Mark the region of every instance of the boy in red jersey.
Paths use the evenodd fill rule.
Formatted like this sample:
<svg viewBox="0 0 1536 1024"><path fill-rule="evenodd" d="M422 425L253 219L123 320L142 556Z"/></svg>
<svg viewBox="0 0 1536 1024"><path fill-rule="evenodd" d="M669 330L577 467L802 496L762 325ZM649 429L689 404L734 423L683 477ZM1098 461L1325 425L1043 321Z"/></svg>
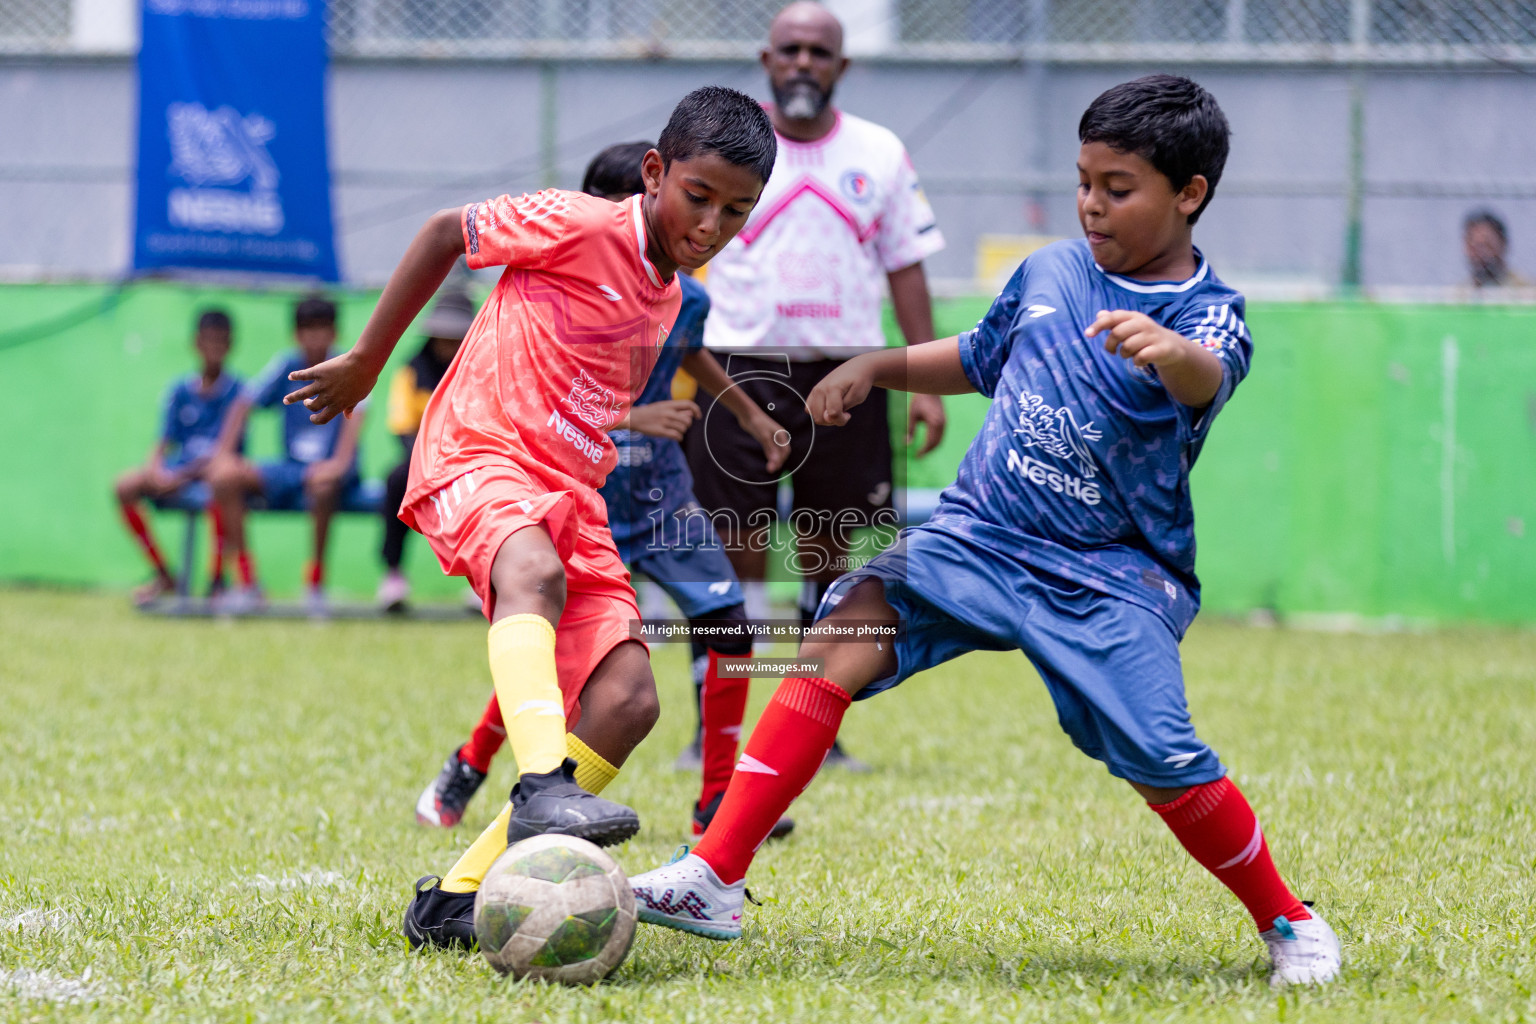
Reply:
<svg viewBox="0 0 1536 1024"><path fill-rule="evenodd" d="M441 211L428 220L402 258L356 346L341 357L291 375L309 383L286 398L303 402L318 423L352 409L368 395L395 343L462 254L472 267L508 266L424 412L400 518L427 537L447 573L468 576L490 621L489 648L493 680L520 775L506 808L440 884L418 885L403 926L412 946L473 943L473 896L485 872L508 843L546 832L574 835L604 845L621 842L639 829L634 811L596 796L655 722L658 706L646 649L628 635L638 611L597 490L617 460L606 431L623 424L681 305L676 271L703 266L743 226L773 166L776 146L771 125L757 102L734 90L705 86L682 99L643 165L647 193L620 204L574 192L549 190Z"/></svg>

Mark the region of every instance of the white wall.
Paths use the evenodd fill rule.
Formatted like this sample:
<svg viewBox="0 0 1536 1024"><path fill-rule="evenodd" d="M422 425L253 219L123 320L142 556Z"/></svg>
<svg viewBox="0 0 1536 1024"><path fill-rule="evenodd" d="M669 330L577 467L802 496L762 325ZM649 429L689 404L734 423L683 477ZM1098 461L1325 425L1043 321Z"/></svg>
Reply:
<svg viewBox="0 0 1536 1024"><path fill-rule="evenodd" d="M381 281L424 216L439 207L540 185L540 69L533 63L341 62L333 66L330 89L331 145L338 237L344 271L358 282ZM929 266L938 278L970 278L978 233L1076 232L1072 197L1077 120L1083 107L1103 88L1153 68L1072 65L1045 67L856 63L839 91L841 106L889 126L906 138L950 244ZM1463 279L1459 220L1472 206L1493 206L1510 222L1516 269L1536 278L1536 135L1523 129L1536 105L1536 76L1497 71L1372 71L1366 85L1364 278L1367 286L1450 286ZM127 59L0 60L0 275L111 278L128 265L136 111L135 66ZM1348 73L1340 69L1181 68L1210 87L1234 124L1233 154L1214 203L1197 230L1197 239L1224 276L1235 281L1334 282L1342 265L1348 148ZM767 98L760 68L742 63L616 62L560 65L556 75L558 180L574 186L588 157L608 142L656 136L673 101L695 85L719 81Z"/></svg>

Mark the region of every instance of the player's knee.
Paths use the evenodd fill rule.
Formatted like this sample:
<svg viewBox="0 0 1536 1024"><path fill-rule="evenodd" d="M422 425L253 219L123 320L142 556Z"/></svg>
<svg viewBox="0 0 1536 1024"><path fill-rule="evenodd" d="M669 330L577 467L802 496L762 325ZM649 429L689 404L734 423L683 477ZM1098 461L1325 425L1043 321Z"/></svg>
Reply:
<svg viewBox="0 0 1536 1024"><path fill-rule="evenodd" d="M139 474L134 470L119 476L114 483L114 493L119 503L130 503L138 498L140 490L140 481Z"/></svg>
<svg viewBox="0 0 1536 1024"><path fill-rule="evenodd" d="M228 496L240 490L240 479L239 464L236 459L225 456L217 456L208 463L204 473L204 477L210 489L218 496Z"/></svg>
<svg viewBox="0 0 1536 1024"><path fill-rule="evenodd" d="M311 505L329 507L335 504L341 491L341 481L333 479L311 479L305 481L304 488Z"/></svg>
<svg viewBox="0 0 1536 1024"><path fill-rule="evenodd" d="M660 703L652 675L647 671L633 675L617 693L618 701L615 710L616 720L623 722L637 742L650 733L660 716Z"/></svg>
<svg viewBox="0 0 1536 1024"><path fill-rule="evenodd" d="M563 608L566 600L566 576L564 567L553 545L515 544L510 541L502 546L495 559L491 573L491 582L499 601L513 600L520 605L531 602Z"/></svg>

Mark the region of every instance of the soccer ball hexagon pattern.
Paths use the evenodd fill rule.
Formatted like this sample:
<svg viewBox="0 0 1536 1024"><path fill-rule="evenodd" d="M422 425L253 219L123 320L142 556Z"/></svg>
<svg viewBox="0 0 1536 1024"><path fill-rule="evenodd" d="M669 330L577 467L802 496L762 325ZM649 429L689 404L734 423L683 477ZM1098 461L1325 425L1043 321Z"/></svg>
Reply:
<svg viewBox="0 0 1536 1024"><path fill-rule="evenodd" d="M506 850L486 875L475 899L475 929L482 952L493 967L518 979L531 978L576 985L591 985L611 973L625 958L634 938L636 906L630 883L615 861L591 842L569 836L550 834L524 840Z"/></svg>

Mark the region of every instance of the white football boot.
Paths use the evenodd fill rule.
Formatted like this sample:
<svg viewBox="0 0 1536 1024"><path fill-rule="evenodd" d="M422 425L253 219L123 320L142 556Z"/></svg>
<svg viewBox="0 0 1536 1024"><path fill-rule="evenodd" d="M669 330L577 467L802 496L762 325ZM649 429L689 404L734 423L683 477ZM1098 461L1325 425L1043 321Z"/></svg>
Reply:
<svg viewBox="0 0 1536 1024"><path fill-rule="evenodd" d="M1341 950L1338 936L1316 910L1309 910L1312 916L1307 920L1291 922L1284 916L1275 918L1272 929L1260 933L1269 951L1273 968L1270 978L1270 985L1321 984L1334 980L1341 968Z"/></svg>
<svg viewBox="0 0 1536 1024"><path fill-rule="evenodd" d="M674 928L715 940L732 940L740 937L742 912L745 898L745 880L730 884L722 883L707 862L682 847L671 863L630 879L636 900L639 919L647 923Z"/></svg>

